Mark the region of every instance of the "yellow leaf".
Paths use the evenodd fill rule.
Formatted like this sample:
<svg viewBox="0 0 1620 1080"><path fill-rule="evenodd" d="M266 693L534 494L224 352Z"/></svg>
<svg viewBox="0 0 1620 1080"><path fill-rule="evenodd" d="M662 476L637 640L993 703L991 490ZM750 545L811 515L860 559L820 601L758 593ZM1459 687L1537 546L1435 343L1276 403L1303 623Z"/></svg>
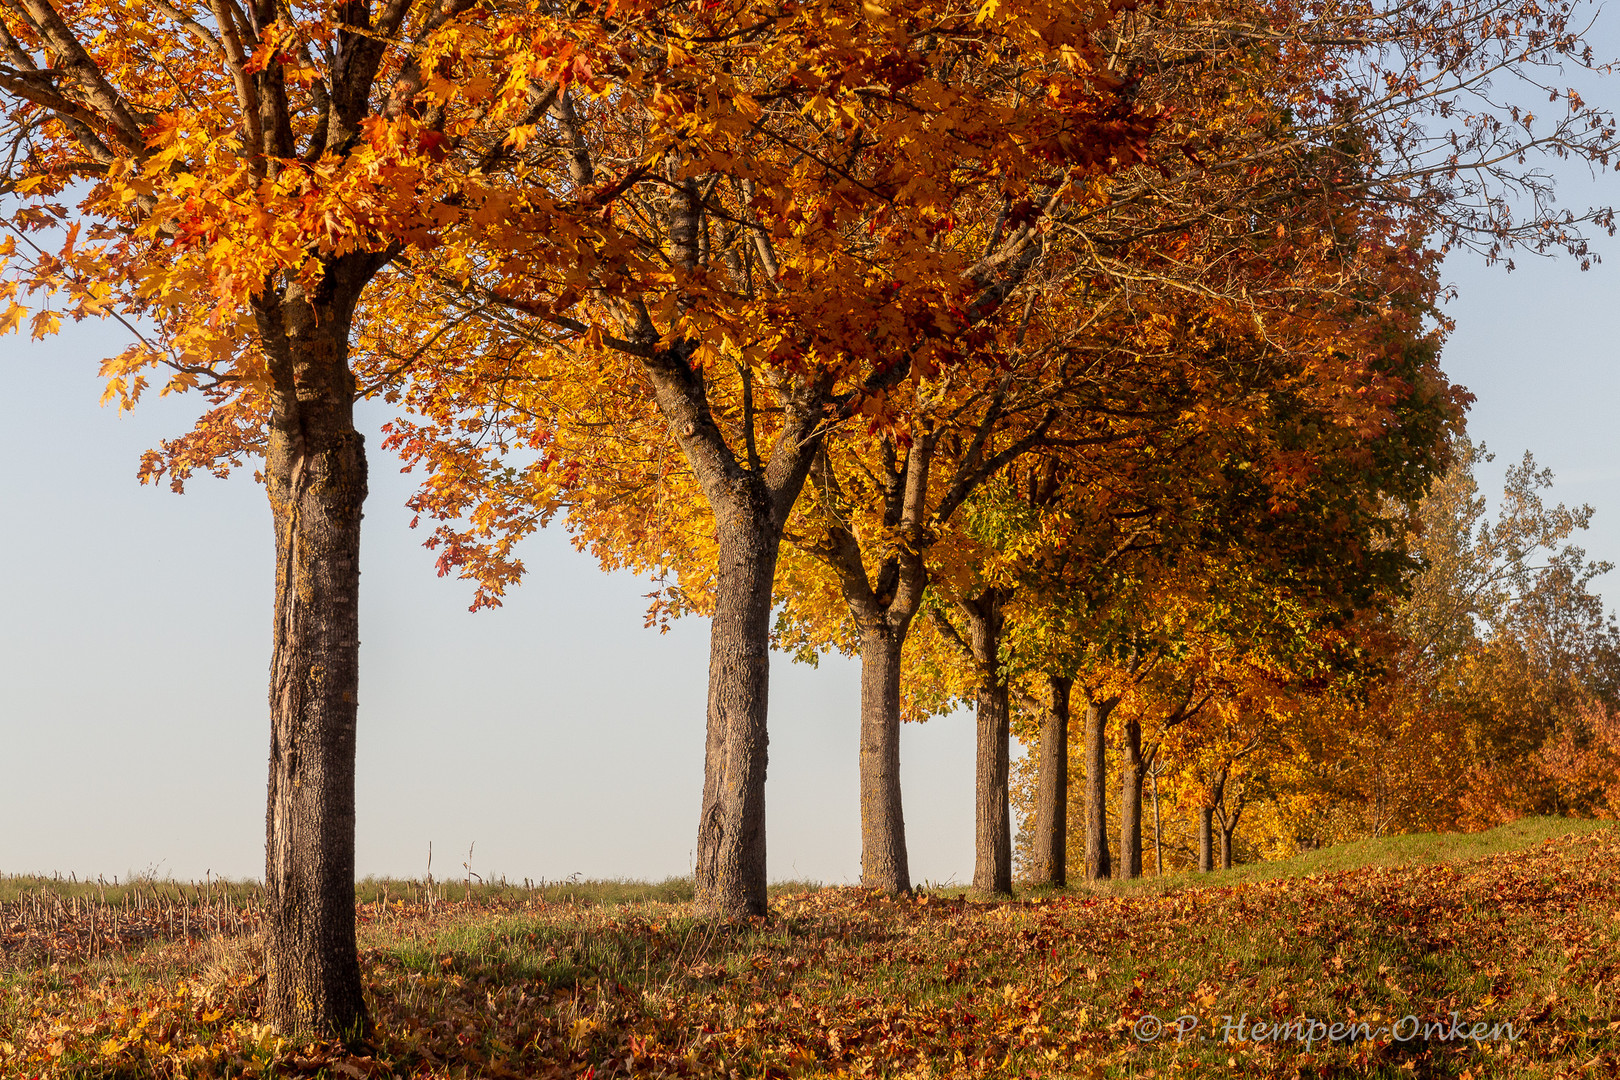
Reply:
<svg viewBox="0 0 1620 1080"><path fill-rule="evenodd" d="M60 319L57 313L53 311L45 310L36 313L32 319L31 330L33 339L41 339L57 332L60 327Z"/></svg>

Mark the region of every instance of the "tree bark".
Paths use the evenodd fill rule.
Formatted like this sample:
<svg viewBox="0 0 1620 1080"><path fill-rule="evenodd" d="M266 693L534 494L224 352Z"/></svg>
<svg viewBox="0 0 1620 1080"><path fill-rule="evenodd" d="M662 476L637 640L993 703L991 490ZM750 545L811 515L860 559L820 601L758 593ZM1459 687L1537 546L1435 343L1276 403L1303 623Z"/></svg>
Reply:
<svg viewBox="0 0 1620 1080"><path fill-rule="evenodd" d="M1111 874L1111 863L1106 825L1106 723L1117 699L1093 700L1088 702L1084 749L1086 774L1086 879L1092 881L1107 879Z"/></svg>
<svg viewBox="0 0 1620 1080"><path fill-rule="evenodd" d="M1068 729L1070 717L1069 700L1073 679L1049 674L1047 678L1050 702L1044 715L1039 740L1039 753L1031 878L1032 885L1060 886L1066 885L1066 857L1069 740Z"/></svg>
<svg viewBox="0 0 1620 1080"><path fill-rule="evenodd" d="M1210 872L1214 869L1213 838L1213 822L1217 807L1222 803L1228 770L1223 766L1210 783L1205 804L1200 810L1199 827L1199 872Z"/></svg>
<svg viewBox="0 0 1620 1080"><path fill-rule="evenodd" d="M1164 871L1163 864L1161 818L1159 797L1157 785L1157 779L1158 771L1150 770L1154 828L1156 876L1162 876Z"/></svg>
<svg viewBox="0 0 1620 1080"><path fill-rule="evenodd" d="M976 845L973 887L982 894L1011 895L1011 848L1009 786L1009 724L1008 691L1005 682L998 679L979 686L976 703Z"/></svg>
<svg viewBox="0 0 1620 1080"><path fill-rule="evenodd" d="M1228 825L1223 825L1220 831L1221 835L1221 869L1231 869L1233 864L1232 853L1233 836L1238 823L1234 820Z"/></svg>
<svg viewBox="0 0 1620 1080"><path fill-rule="evenodd" d="M704 791L696 854L695 896L698 909L710 917L734 921L767 913L767 876L764 796L768 751L769 636L773 582L781 532L772 529L769 498L745 484L730 503L716 507L718 563L711 634Z"/></svg>
<svg viewBox="0 0 1620 1080"><path fill-rule="evenodd" d="M959 605L969 621L968 645L978 667L978 686L976 695L975 848L974 890L984 895L1010 895L1012 853L1009 792L1010 739L1008 689L999 667L999 649L1005 597L1001 590L991 588L983 591L970 602Z"/></svg>
<svg viewBox="0 0 1620 1080"><path fill-rule="evenodd" d="M1147 763L1143 755L1141 745L1141 730L1139 720L1133 717L1124 724L1124 753L1122 757L1120 785L1120 836L1119 863L1114 875L1123 879L1139 878L1142 873L1142 836L1141 825L1142 791Z"/></svg>
<svg viewBox="0 0 1620 1080"><path fill-rule="evenodd" d="M368 476L363 441L353 424L354 382L346 360L352 301L309 302L294 284L283 299L261 305L257 313L273 385L265 467L277 557L269 702L271 729L266 826L264 1018L281 1033L353 1041L364 1036L368 1022L356 949L354 875L356 725L358 690L358 610L360 526ZM344 276L334 267L327 282Z"/></svg>
<svg viewBox="0 0 1620 1080"><path fill-rule="evenodd" d="M862 886L890 893L909 893L910 887L900 776L900 678L903 637L891 631L887 621L865 629L861 641L861 718L859 766L861 793L862 857Z"/></svg>
<svg viewBox="0 0 1620 1080"><path fill-rule="evenodd" d="M1212 843L1212 821L1214 812L1213 807L1204 806L1199 809L1198 830L1199 859L1198 868L1200 872L1210 872L1213 868Z"/></svg>

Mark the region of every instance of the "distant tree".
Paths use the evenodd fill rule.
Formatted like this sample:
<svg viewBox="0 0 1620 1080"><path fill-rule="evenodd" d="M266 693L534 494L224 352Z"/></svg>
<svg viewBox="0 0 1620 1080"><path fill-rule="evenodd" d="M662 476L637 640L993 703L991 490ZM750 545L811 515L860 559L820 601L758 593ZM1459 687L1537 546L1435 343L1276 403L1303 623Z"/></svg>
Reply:
<svg viewBox="0 0 1620 1080"><path fill-rule="evenodd" d="M1553 478L1529 456L1507 470L1499 513L1491 516L1475 472L1491 459L1482 449L1459 437L1453 465L1416 508L1415 527L1403 542L1422 563L1404 596L1392 595L1384 614L1368 613L1351 632L1367 662L1316 693L1295 698L1293 755L1268 767L1270 807L1258 811L1276 852L1296 844L1412 830L1485 827L1528 813L1612 814L1615 692L1620 665L1620 633L1592 586L1608 565L1591 562L1572 539L1590 523L1591 509L1549 505L1543 498Z"/></svg>

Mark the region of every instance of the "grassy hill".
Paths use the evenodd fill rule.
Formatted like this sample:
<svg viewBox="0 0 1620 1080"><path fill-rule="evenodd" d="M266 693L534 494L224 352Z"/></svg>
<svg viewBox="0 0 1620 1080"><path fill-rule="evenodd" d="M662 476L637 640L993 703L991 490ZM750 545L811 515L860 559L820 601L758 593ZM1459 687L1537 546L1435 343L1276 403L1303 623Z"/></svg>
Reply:
<svg viewBox="0 0 1620 1080"><path fill-rule="evenodd" d="M894 901L851 889L790 890L775 897L771 921L722 930L695 922L684 902L634 898L625 884L591 897L427 892L391 882L359 906L364 966L377 1033L365 1054L281 1042L256 1024L259 962L250 936L159 940L85 956L78 925L93 905L18 935L0 912L0 1076L591 1076L1195 1077L1606 1077L1620 1075L1620 836L1614 828L1541 819L1474 836L1400 837L1331 849L1283 863L989 904L941 893Z"/></svg>
<svg viewBox="0 0 1620 1080"><path fill-rule="evenodd" d="M1160 891L1162 887L1175 888L1222 886L1371 868L1465 862L1508 851L1522 849L1558 837L1583 834L1614 826L1614 822L1549 817L1527 817L1487 831L1476 833L1424 833L1397 835L1344 843L1286 859L1242 865L1208 874L1173 874L1164 878L1144 877L1132 882L1111 883L1105 888L1117 892Z"/></svg>

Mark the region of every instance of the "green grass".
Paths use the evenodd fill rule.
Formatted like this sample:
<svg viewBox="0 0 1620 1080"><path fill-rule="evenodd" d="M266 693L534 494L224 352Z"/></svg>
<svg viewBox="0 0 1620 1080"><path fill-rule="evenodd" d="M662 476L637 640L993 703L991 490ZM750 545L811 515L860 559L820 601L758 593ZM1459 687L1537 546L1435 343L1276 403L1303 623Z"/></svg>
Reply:
<svg viewBox="0 0 1620 1080"><path fill-rule="evenodd" d="M691 901L694 887L690 878L670 878L656 883L626 879L572 880L512 883L502 878L490 882L442 881L431 885L419 880L368 877L356 883L357 902L373 903L380 899L419 901L433 894L441 901L471 901L485 903L514 902L528 900L596 906L608 906L652 902L677 903Z"/></svg>
<svg viewBox="0 0 1620 1080"><path fill-rule="evenodd" d="M1065 888L1031 887L1014 882L1016 899L1042 899L1073 895L1167 895L1189 889L1219 887L1289 878L1300 878L1372 868L1457 863L1478 859L1503 852L1527 848L1559 837L1585 834L1616 826L1612 821L1551 817L1526 817L1490 830L1474 833L1412 833L1343 843L1285 859L1244 864L1208 873L1182 870L1158 876L1149 868L1141 879L1088 882L1072 878ZM975 891L966 885L923 886L925 893L943 898L973 899ZM1144 860L1151 864L1151 849Z"/></svg>
<svg viewBox="0 0 1620 1080"><path fill-rule="evenodd" d="M1561 836L1584 834L1614 826L1615 822L1552 817L1528 817L1479 833L1415 833L1349 842L1279 860L1247 864L1205 874L1181 872L1159 877L1149 875L1135 881L1105 882L1090 886L1094 890L1123 895L1164 892L1193 887L1215 887L1288 878L1299 878L1371 868L1465 862L1512 850L1524 849Z"/></svg>

